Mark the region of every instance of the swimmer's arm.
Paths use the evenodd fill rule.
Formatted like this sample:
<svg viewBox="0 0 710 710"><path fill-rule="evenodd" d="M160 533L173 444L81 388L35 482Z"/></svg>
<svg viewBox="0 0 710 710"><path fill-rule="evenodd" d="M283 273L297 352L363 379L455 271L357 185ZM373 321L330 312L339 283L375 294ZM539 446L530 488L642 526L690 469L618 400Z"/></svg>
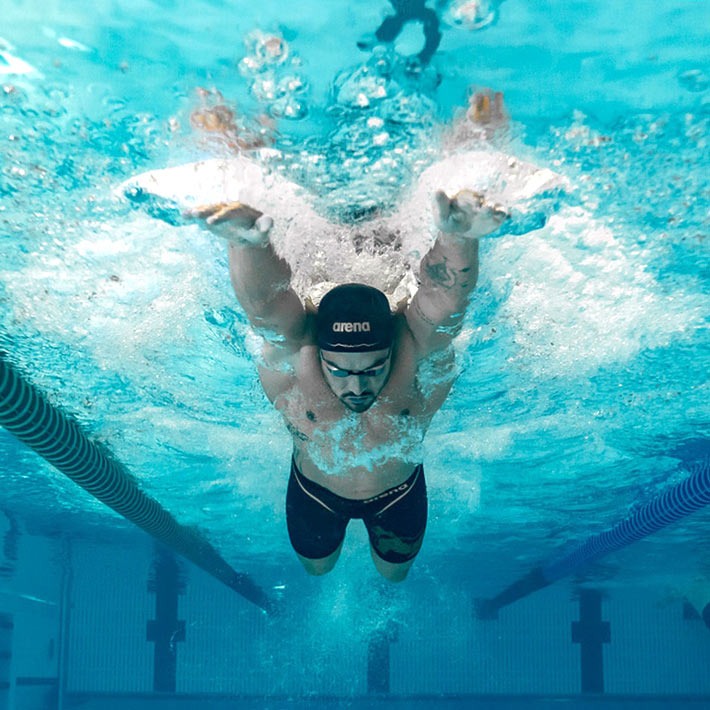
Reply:
<svg viewBox="0 0 710 710"><path fill-rule="evenodd" d="M495 231L507 216L502 210L486 206L482 196L464 191L451 198L439 190L435 196L435 218L440 231L434 245L422 260L420 270L420 287L405 312L407 322L416 342L420 357L448 347L460 330L470 298L478 277L478 238Z"/></svg>
<svg viewBox="0 0 710 710"><path fill-rule="evenodd" d="M273 222L261 212L241 203L232 203L225 205L213 205L195 208L189 215L206 220L204 224L214 233L228 241L229 245L230 278L236 295L251 324L263 334L265 338L279 347L289 350L298 348L306 330L306 312L298 296L291 287L291 271L288 263L277 255L268 236Z"/></svg>
<svg viewBox="0 0 710 710"><path fill-rule="evenodd" d="M458 235L441 231L434 245L422 260L420 268L420 286L404 313L416 343L419 356L424 357L434 352L447 348L460 330L470 298L478 277L478 238L463 238Z"/></svg>
<svg viewBox="0 0 710 710"><path fill-rule="evenodd" d="M263 245L229 243L230 276L233 288L238 300L254 328L258 329L268 341L290 350L298 347L304 337L306 328L306 312L297 294L291 287L291 270L287 262L277 255L268 238Z"/></svg>

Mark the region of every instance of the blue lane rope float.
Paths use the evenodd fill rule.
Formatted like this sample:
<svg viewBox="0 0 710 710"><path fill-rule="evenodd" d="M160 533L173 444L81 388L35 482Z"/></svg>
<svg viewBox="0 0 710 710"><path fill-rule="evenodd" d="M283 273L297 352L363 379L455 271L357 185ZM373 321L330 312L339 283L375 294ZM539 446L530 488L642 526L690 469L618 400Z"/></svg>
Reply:
<svg viewBox="0 0 710 710"><path fill-rule="evenodd" d="M275 610L272 600L246 574L235 571L195 529L182 526L157 502L140 490L136 481L127 471L96 443L92 442L73 419L49 403L44 395L33 385L26 381L8 360L6 354L0 351L0 425L13 434L61 472L109 507L204 570L251 602L268 612Z"/></svg>
<svg viewBox="0 0 710 710"><path fill-rule="evenodd" d="M531 571L528 575L512 584L495 597L476 601L475 608L478 618L496 618L499 609L548 585L570 574L583 565L637 541L710 504L710 457L697 463L690 469L689 476L677 484L671 486L607 531L590 536L586 541L571 552Z"/></svg>

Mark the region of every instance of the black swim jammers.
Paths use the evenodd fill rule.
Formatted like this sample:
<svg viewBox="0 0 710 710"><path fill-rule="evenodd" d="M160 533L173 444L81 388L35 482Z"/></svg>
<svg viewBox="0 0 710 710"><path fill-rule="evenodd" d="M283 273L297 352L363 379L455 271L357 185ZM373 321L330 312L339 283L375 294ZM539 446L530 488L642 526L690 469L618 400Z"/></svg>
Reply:
<svg viewBox="0 0 710 710"><path fill-rule="evenodd" d="M351 519L358 518L364 521L373 549L384 560L391 563L402 563L413 559L419 551L423 540L427 519L427 497L423 466L418 464L411 476L406 481L371 498L360 500L344 498L303 476L292 459L286 502L288 532L294 550L300 555L309 559L322 559L332 554L343 541L347 525Z"/></svg>

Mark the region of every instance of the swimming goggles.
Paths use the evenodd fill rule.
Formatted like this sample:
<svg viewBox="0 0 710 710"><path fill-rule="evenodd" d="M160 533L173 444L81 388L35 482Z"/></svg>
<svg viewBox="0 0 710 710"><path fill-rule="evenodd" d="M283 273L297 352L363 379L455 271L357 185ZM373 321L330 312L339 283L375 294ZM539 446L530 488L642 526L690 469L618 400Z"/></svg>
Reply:
<svg viewBox="0 0 710 710"><path fill-rule="evenodd" d="M335 377L342 378L353 376L375 377L381 374L385 369L387 365L387 361L383 362L382 364L367 370L355 371L338 368L333 366L326 361L321 357L329 373Z"/></svg>

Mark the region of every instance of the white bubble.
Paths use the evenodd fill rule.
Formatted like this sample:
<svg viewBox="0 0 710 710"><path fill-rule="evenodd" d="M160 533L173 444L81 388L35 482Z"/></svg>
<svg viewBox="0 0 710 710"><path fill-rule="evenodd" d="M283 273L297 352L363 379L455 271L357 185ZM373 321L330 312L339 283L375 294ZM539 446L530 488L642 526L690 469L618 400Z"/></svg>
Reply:
<svg viewBox="0 0 710 710"><path fill-rule="evenodd" d="M490 25L497 19L499 2L495 0L454 0L447 9L444 15L444 21L451 25L463 28L469 30L480 30Z"/></svg>
<svg viewBox="0 0 710 710"><path fill-rule="evenodd" d="M78 41L70 38L65 37L61 37L56 40L60 45L66 48L86 53L91 52L90 48Z"/></svg>

